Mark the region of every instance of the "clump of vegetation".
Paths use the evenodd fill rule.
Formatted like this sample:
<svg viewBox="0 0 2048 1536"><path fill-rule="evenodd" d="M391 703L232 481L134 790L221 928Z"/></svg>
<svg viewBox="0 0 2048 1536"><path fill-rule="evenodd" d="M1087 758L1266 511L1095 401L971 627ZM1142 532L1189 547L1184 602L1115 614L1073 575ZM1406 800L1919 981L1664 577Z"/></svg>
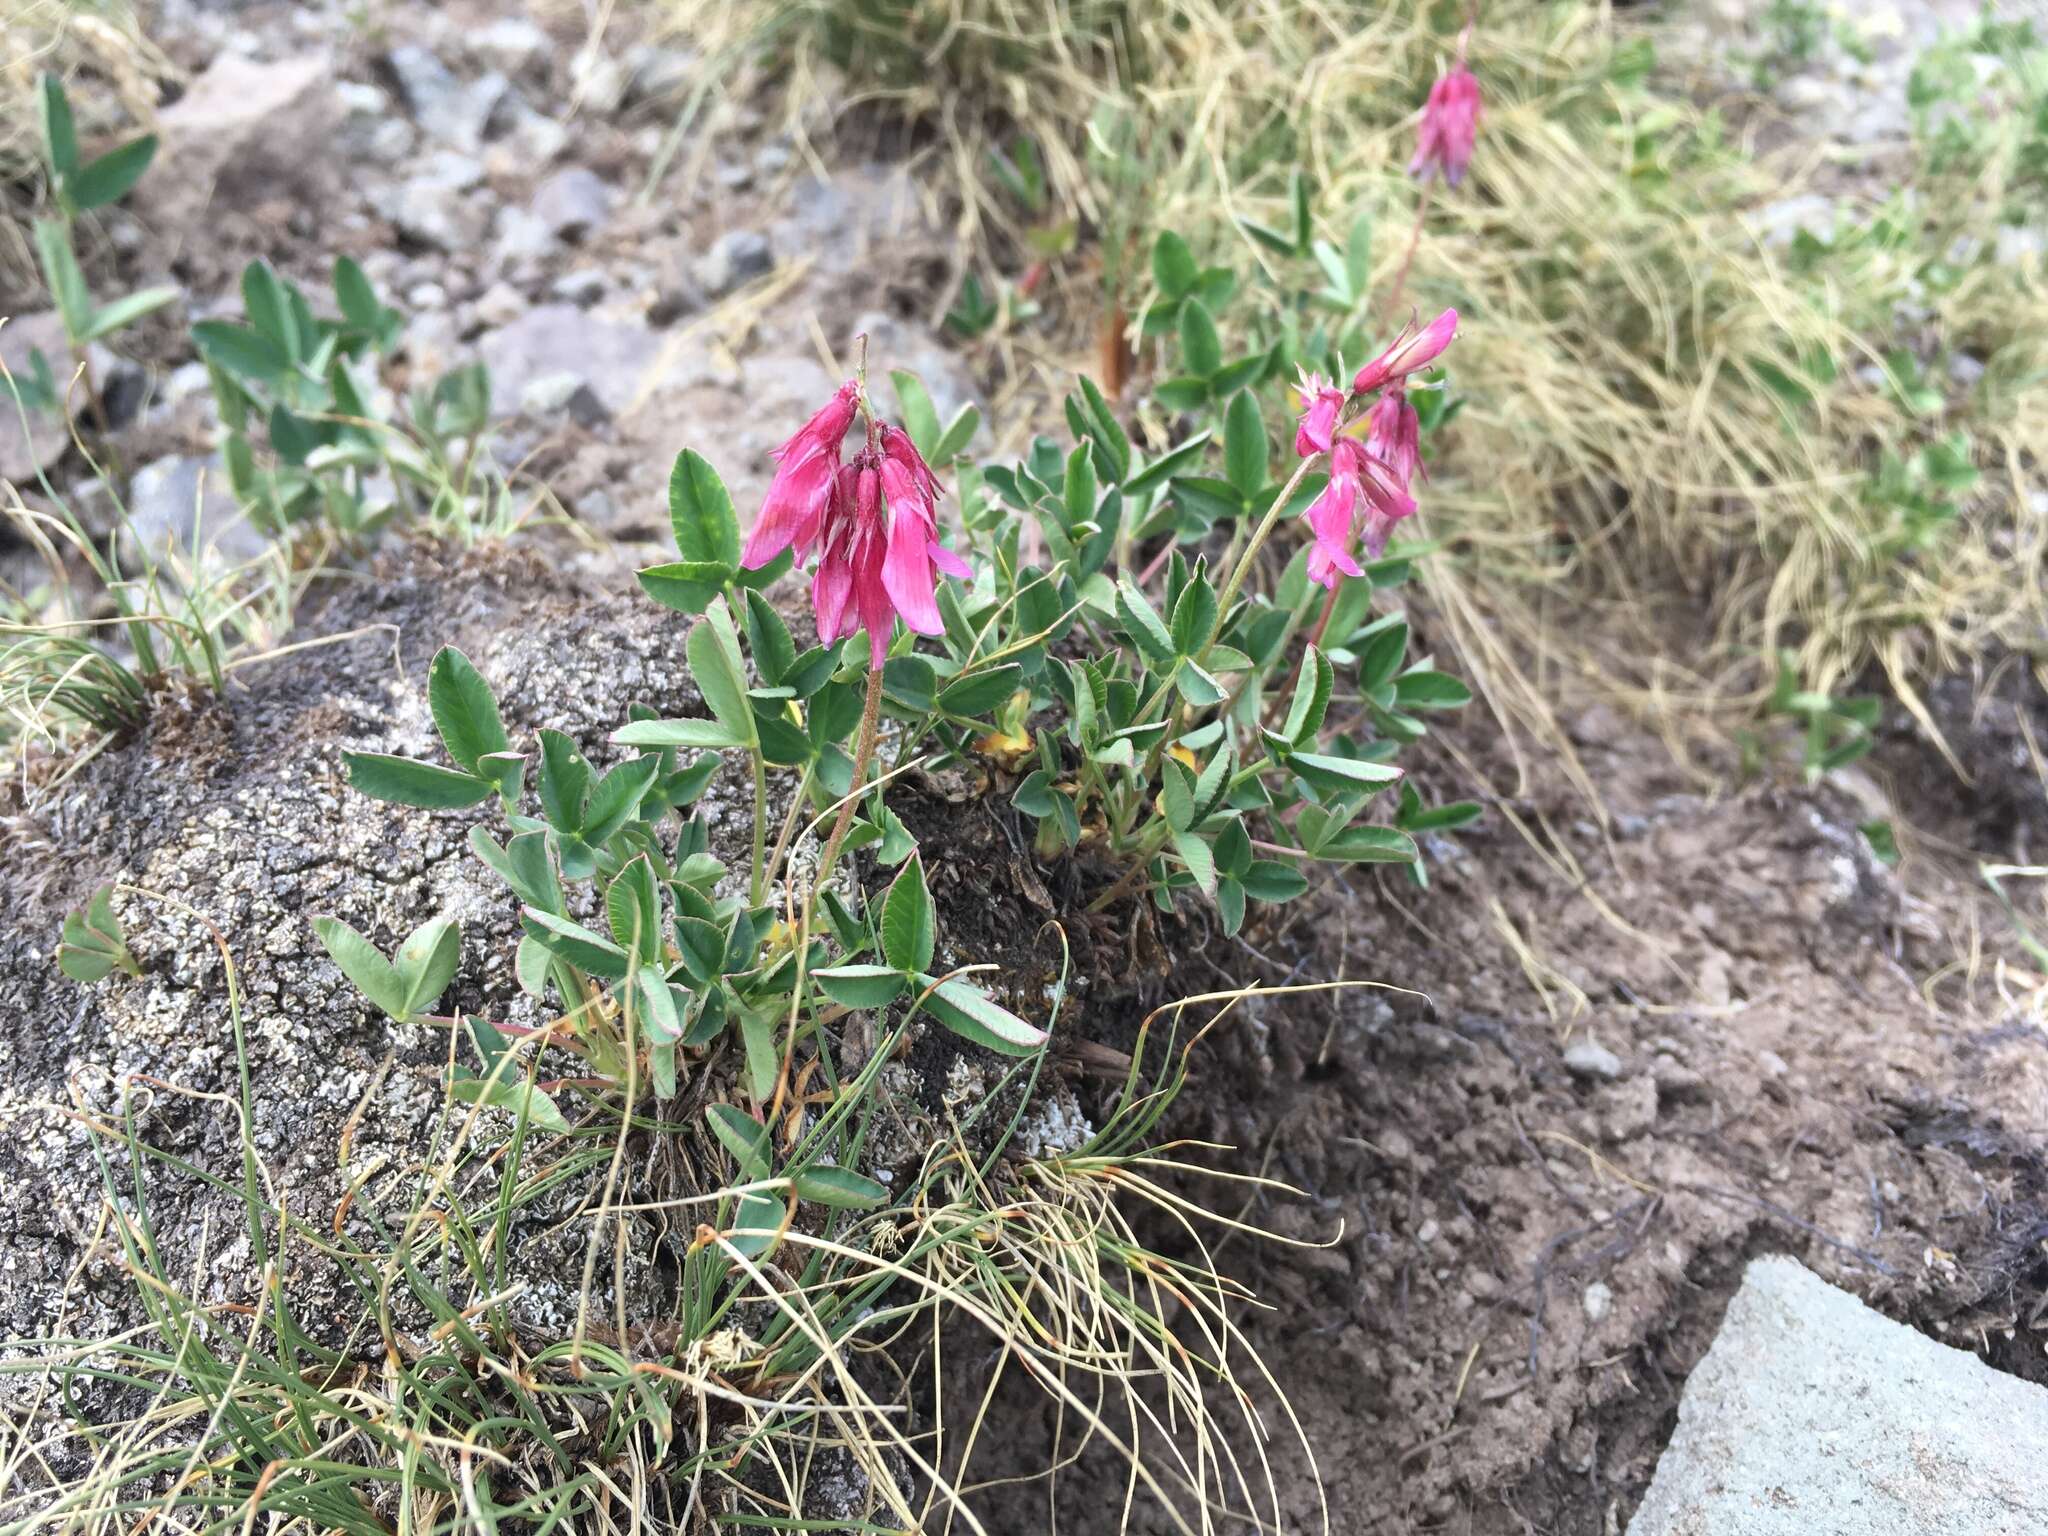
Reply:
<svg viewBox="0 0 2048 1536"><path fill-rule="evenodd" d="M2048 312L2016 249L2039 220L2024 192L2040 168L2041 47L2027 26L1988 22L1930 52L1914 75L1908 160L1829 233L1781 231L1805 187L1753 162L1724 115L1666 87L1650 21L1529 0L1486 12L1470 51L1486 100L1479 153L1460 188L1417 194L1407 176L1410 119L1445 57L1462 50L1463 15L1418 9L1236 11L1195 0L1123 6L1103 51L1037 49L1015 69L987 42L954 62L983 72L938 118L959 139L957 191L989 236L974 289L984 296L1037 256L1009 237L1044 224L988 166L1021 135L1040 152L1049 198L1093 235L1032 290L1086 332L1129 325L1144 343L1161 289L1133 256L1170 229L1204 269L1257 265L1221 331L1226 351L1247 354L1332 324L1343 309L1398 324L1397 294L1482 319L1463 364L1485 387L1468 398L1428 525L1463 558L1434 561L1424 579L1478 681L1507 716L1544 728L1550 706L1519 658L1577 643L1547 631L1542 594L1567 577L1644 643L1574 663L1647 708L1675 696L1655 634L1674 602L1707 607L1715 643L1687 680L1682 731L1749 720L1772 693L1780 651L1792 651L1804 686L1828 693L1875 666L1912 708L1927 678L2000 648L2031 648L2044 619L2039 520L2028 513L2023 468L2044 446L2044 423L2029 403ZM789 59L833 60L886 91L873 56L836 47L820 10L785 7L767 44ZM1174 407L1171 366L1139 347L1140 394ZM961 116L961 99L991 103L986 121ZM705 6L680 6L685 25L704 26ZM1021 24L999 35L1023 49L1033 33ZM971 317L994 323L986 296Z"/></svg>
<svg viewBox="0 0 2048 1536"><path fill-rule="evenodd" d="M382 366L403 338L404 315L382 302L357 262L342 256L333 265L334 319L320 318L302 290L258 259L242 273L243 320L200 320L191 331L225 429L222 478L237 510L271 542L251 559L226 560L211 545L221 530L195 528L193 548L164 547L132 536L117 467L108 453L94 488L112 506L115 527L94 538L60 488L43 479L45 507L30 507L13 486L4 510L21 540L40 554L47 581L28 591L0 587L0 747L16 757L27 742L50 744L81 726L108 738L141 724L154 694L174 679L192 679L218 691L231 671L283 642L299 594L331 552L359 552L393 526L469 542L510 535L531 511L484 448L491 388L481 364L463 366L416 387L402 408L381 383ZM68 94L48 73L37 85L43 171L52 211L34 223L34 244L72 353L70 368L87 401L85 448L105 452L107 421L87 348L175 299L175 288L152 288L101 303L91 295L75 249L78 217L124 198L151 165L156 139L146 135L82 161ZM18 416L76 420L71 390L39 349L23 377L0 368L0 405Z"/></svg>

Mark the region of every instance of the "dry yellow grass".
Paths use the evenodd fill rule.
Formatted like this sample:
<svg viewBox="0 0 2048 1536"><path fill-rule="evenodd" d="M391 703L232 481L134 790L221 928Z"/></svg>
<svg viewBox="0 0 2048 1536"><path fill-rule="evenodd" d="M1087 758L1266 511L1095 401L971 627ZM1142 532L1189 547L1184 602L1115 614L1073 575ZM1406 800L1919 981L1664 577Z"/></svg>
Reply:
<svg viewBox="0 0 2048 1536"><path fill-rule="evenodd" d="M2039 378L2048 299L2029 271L1984 262L1946 286L1923 284L1920 266L1963 237L1989 243L2021 169L2023 123L2006 123L1967 167L1916 180L1902 243L1847 243L1804 271L1758 233L1757 211L1823 177L1842 182L1821 145L1762 154L1726 123L1768 127L1757 104L1726 95L1719 107L1650 66L1652 33L1606 9L1520 2L1487 7L1471 46L1487 105L1470 178L1434 202L1400 309L1456 304L1467 320L1451 363L1468 406L1443 446L1425 522L1454 552L1424 569L1465 665L1503 716L1543 728L1562 673L1584 677L1654 716L1675 738L1753 710L1769 685L1772 653L1789 646L1810 685L1830 689L1874 665L1914 707L1922 678L2002 648L2033 649L2042 633L2044 520L2028 508L2023 476L2048 437ZM1416 106L1453 48L1462 12L1290 0L1134 0L1113 9L1065 0L859 0L844 6L796 0L768 11L727 0L669 0L668 13L698 40L742 52L765 41L789 72L792 100L884 101L938 128L967 237L1001 253L1014 211L985 172L987 148L1024 131L1042 147L1053 195L1097 235L1097 263L1136 272L1146 230L1178 229L1203 257L1291 279L1234 229L1243 214L1276 224L1294 166L1313 176L1321 232L1340 242L1358 210L1376 215L1375 292L1384 296L1403 257L1418 198L1405 170ZM1896 506L1868 492L1880 454L1965 429L1985 479L1932 542L1905 549ZM1988 366L1976 391L1916 417L1880 376L1887 349L1964 344ZM1095 271L1067 280L1083 311L1054 360L1020 340L1021 368L1056 386L1099 312ZM1085 129L1107 103L1132 126L1136 173L1106 185ZM1790 412L1770 384L1820 355L1835 366L1808 406ZM1880 178L1855 191L1873 205L1891 188Z"/></svg>

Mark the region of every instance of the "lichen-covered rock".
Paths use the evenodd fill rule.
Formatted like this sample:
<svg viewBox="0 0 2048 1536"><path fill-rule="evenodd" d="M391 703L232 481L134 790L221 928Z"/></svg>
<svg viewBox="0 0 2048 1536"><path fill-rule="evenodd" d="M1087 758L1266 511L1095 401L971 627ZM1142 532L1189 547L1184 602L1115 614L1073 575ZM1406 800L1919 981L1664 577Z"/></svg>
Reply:
<svg viewBox="0 0 2048 1536"><path fill-rule="evenodd" d="M402 1218L441 1159L455 1165L460 1124L443 1117L447 1030L386 1020L344 979L311 932L314 914L335 914L388 948L430 916L460 919L464 960L444 1007L515 1019L532 1016L512 974L517 903L466 849L467 829L495 811L428 812L374 802L347 787L341 754L361 750L440 757L424 696L425 667L441 643L460 645L495 687L515 741L546 725L572 734L600 767L622 753L607 740L635 701L672 716L701 710L680 662L683 621L644 601L579 594L529 554L450 557L417 549L384 561L372 580L333 595L308 628L326 643L241 670L227 696L169 694L136 737L4 805L0 842L10 877L0 895L0 1260L8 1279L0 1335L102 1337L139 1321L134 1285L123 1271L100 1156L123 1168L118 1197L133 1217L123 1135L233 1182L242 1171L235 995L249 1074L251 1138L265 1191L314 1232L349 1234L375 1216ZM162 1266L206 1303L247 1302L259 1280L244 1201L160 1162L152 1164L147 1209ZM572 1321L589 1222L556 1228L588 1190L574 1181L515 1224L513 1249L529 1266L521 1323L547 1332ZM124 886L114 903L144 974L83 986L59 975L52 958L62 914L104 880ZM337 1268L303 1241L285 1243L284 1279L303 1326L345 1328L361 1309ZM716 848L744 862L753 814L749 787L715 780L701 804ZM633 1227L626 1273L644 1278L656 1228ZM609 1245L593 1293L602 1308L613 1276ZM503 1139L502 1117L487 1114L471 1139ZM647 1285L635 1305L659 1306Z"/></svg>

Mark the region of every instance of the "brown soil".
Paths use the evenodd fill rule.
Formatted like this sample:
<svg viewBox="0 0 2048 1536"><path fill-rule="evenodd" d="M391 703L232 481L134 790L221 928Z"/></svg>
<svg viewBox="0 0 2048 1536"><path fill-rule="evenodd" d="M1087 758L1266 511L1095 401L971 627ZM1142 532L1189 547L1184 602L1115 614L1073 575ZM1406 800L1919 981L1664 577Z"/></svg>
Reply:
<svg viewBox="0 0 2048 1536"><path fill-rule="evenodd" d="M2036 1381L2047 1381L2048 1047L2036 1015L1985 1009L1965 985L1922 986L1957 954L1943 924L1965 924L1981 901L1959 877L1922 861L1897 876L1869 855L1847 796L1765 785L1715 800L1690 792L1658 741L1593 707L1572 734L1613 819L1604 829L1562 782L1504 802L1456 847L1439 847L1428 891L1395 876L1353 874L1235 942L1193 923L1163 942L1173 966L1140 989L1149 1003L1194 990L1347 978L1410 987L1245 999L1203 1044L1175 1129L1235 1148L1214 1162L1291 1183L1299 1197L1260 1196L1238 1214L1299 1245L1235 1242L1221 1260L1264 1304L1243 1321L1313 1443L1333 1531L1605 1532L1625 1525L1667 1440L1686 1375L1710 1342L1748 1257L1787 1252L1887 1313ZM1289 1531L1322 1528L1318 1490L1271 1414ZM1069 1476L1056 1497L1061 1530L1120 1529L1096 1476ZM1590 1040L1615 1056L1613 1078L1568 1070L1564 1048ZM1037 1529L1047 1504L1034 1490L990 1528ZM1476 715L1452 732L1483 763L1500 745ZM1942 816L1977 814L1951 783Z"/></svg>

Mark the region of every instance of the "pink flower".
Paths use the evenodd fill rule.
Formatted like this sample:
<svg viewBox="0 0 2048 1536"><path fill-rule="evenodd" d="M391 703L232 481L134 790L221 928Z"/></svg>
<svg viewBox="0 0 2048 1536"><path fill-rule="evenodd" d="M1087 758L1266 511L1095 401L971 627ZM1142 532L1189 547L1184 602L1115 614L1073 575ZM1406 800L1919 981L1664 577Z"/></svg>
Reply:
<svg viewBox="0 0 2048 1536"><path fill-rule="evenodd" d="M1425 327L1413 333L1406 329L1386 351L1363 367L1353 380L1353 393L1363 394L1397 382L1435 361L1455 337L1458 318L1456 309L1447 309Z"/></svg>
<svg viewBox="0 0 2048 1536"><path fill-rule="evenodd" d="M1318 374L1303 373L1298 386L1304 405L1295 441L1297 455L1303 457L1330 451L1345 400L1343 392L1335 387L1334 382Z"/></svg>
<svg viewBox="0 0 2048 1536"><path fill-rule="evenodd" d="M832 490L844 438L855 416L858 384L849 379L811 419L772 454L779 466L741 556L742 569L762 567L794 543L801 554L817 537L819 517Z"/></svg>
<svg viewBox="0 0 2048 1536"><path fill-rule="evenodd" d="M1405 492L1418 469L1427 479L1427 471L1421 464L1419 452L1419 416L1402 391L1396 388L1385 393L1367 415L1366 451L1388 467Z"/></svg>
<svg viewBox="0 0 2048 1536"><path fill-rule="evenodd" d="M943 627L936 602L937 573L968 578L968 566L938 542L936 508L943 489L907 435L895 427L884 427L849 461L841 463L844 436L856 410L858 387L850 382L776 454L780 465L741 559L743 568L759 568L790 547L800 560L820 550L811 590L820 642L831 645L865 627L870 637L872 665L882 666L897 616L914 632L937 635Z"/></svg>
<svg viewBox="0 0 2048 1536"><path fill-rule="evenodd" d="M1421 116L1417 150L1408 170L1425 181L1440 170L1449 185L1459 184L1471 159L1481 107L1478 81L1461 63L1433 84Z"/></svg>
<svg viewBox="0 0 2048 1536"><path fill-rule="evenodd" d="M1353 439L1340 437L1332 447L1329 484L1304 513L1315 539L1307 561L1307 576L1330 590L1335 588L1339 575L1358 576L1364 573L1351 552L1358 512L1364 511L1363 541L1367 552L1376 558L1383 551L1394 522L1413 513L1416 505L1398 480L1393 470Z"/></svg>

